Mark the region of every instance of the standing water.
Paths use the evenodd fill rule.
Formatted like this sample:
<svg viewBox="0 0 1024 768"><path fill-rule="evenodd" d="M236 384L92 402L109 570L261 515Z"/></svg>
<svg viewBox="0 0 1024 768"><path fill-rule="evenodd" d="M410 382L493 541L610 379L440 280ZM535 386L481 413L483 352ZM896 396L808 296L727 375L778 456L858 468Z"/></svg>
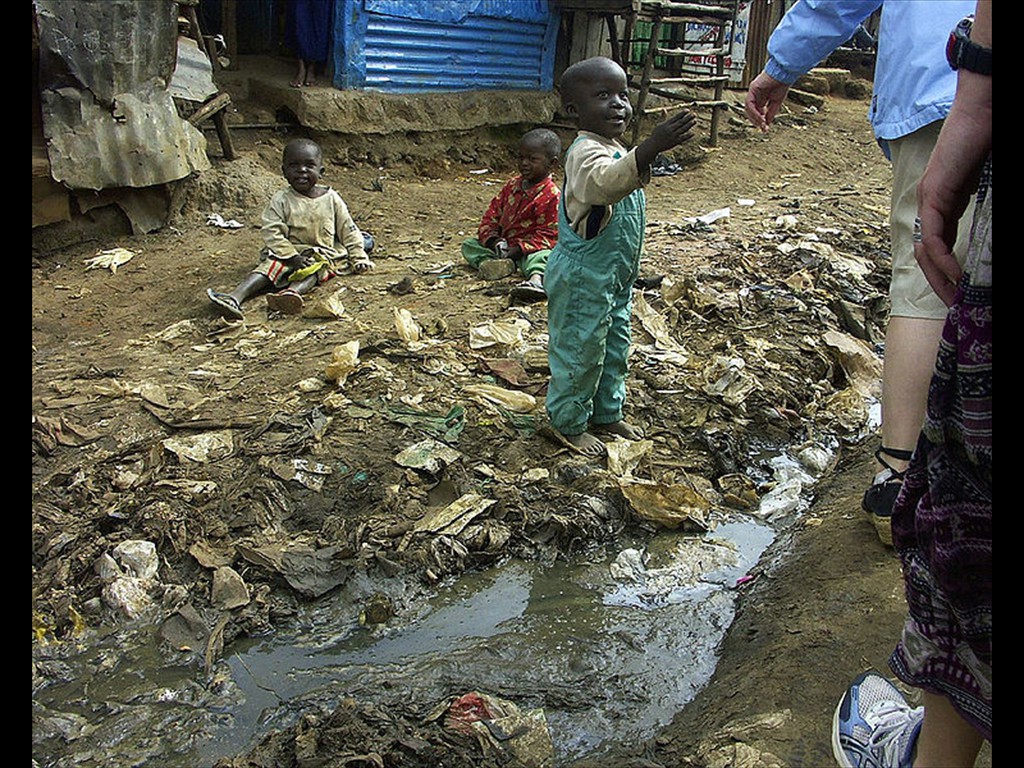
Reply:
<svg viewBox="0 0 1024 768"><path fill-rule="evenodd" d="M39 767L160 764L163 768L194 768L243 751L263 732L289 727L304 710L332 707L346 695L383 706L396 700L425 712L452 696L478 689L513 701L524 708L543 708L558 763L650 736L695 696L714 672L717 647L734 617L735 586L774 538L771 527L752 518L738 516L706 534L661 533L641 549L622 543L583 563L558 563L550 567L514 561L463 577L378 627L359 624L358 609L368 595L385 587L358 580L301 611L294 631L233 643L209 686L199 685L193 667L168 667L154 644L130 649L125 637L114 632L87 652L41 662L68 665L67 683L50 685L35 694L34 760Z"/></svg>

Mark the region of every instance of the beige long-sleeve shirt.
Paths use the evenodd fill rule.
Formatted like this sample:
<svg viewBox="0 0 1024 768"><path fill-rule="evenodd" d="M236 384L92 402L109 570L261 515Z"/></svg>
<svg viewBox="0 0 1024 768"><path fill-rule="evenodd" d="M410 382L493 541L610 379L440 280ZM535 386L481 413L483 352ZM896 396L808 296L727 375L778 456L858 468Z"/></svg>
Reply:
<svg viewBox="0 0 1024 768"><path fill-rule="evenodd" d="M261 231L266 246L278 259L287 259L312 247L331 260L346 255L350 262L366 260L362 232L354 222L344 201L336 191L330 188L322 195L312 198L302 195L288 187L276 192L263 211Z"/></svg>
<svg viewBox="0 0 1024 768"><path fill-rule="evenodd" d="M563 197L569 222L573 230L582 238L589 239L605 228L611 217L614 204L650 181L650 169L641 175L638 170L634 149L627 149L621 142L587 131L579 131L577 140L571 147L565 159L564 173L565 179Z"/></svg>

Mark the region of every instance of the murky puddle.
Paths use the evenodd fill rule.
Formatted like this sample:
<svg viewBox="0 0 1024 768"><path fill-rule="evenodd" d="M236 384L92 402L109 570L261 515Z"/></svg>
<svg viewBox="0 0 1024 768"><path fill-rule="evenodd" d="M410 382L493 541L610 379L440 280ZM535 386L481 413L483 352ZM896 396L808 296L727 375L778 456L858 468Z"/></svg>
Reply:
<svg viewBox="0 0 1024 768"><path fill-rule="evenodd" d="M259 732L290 726L299 712L351 696L385 705L396 700L425 711L452 695L480 689L525 706L543 708L558 760L581 756L608 744L640 740L671 719L709 679L715 667L717 646L733 617L736 583L756 561L775 535L769 525L740 516L704 535L663 533L642 549L619 545L584 564L561 563L547 567L515 561L463 577L415 607L415 616L400 616L376 628L358 624L358 606L374 585L355 583L303 612L296 623L302 630L235 643L224 659L231 672L209 691L195 681L195 669L165 667L155 646L127 650L115 633L85 654L62 662L75 667L74 683L48 687L36 696L36 705L49 709L48 727L71 741L58 753L52 748L59 739L36 740L38 766L142 764L148 756L167 768L213 764L217 757L241 752Z"/></svg>
<svg viewBox="0 0 1024 768"><path fill-rule="evenodd" d="M771 528L755 521L738 521L720 526L712 536L662 534L643 552L630 548L585 565L558 564L548 568L517 562L462 577L456 586L441 592L422 607L420 618L379 632L356 626L338 636L341 616L327 608L302 635L272 638L238 649L229 661L247 701L234 715L241 731L224 734L207 745L213 751L234 752L245 746L237 737L259 722L261 712L275 708L279 701L329 703L349 694L372 700L401 699L428 709L452 695L478 689L510 699L523 706L543 707L558 758L577 757L614 738L642 737L669 720L703 685L714 670L716 646L733 618L734 593L730 590L772 540ZM273 727L289 725L275 715Z"/></svg>
<svg viewBox="0 0 1024 768"><path fill-rule="evenodd" d="M543 708L558 763L648 738L687 704L707 682L715 669L717 648L733 619L738 586L774 538L774 528L763 518L738 513L721 520L706 534L660 533L644 545L622 540L583 563L558 563L549 567L514 560L481 572L469 573L425 599L415 600L384 625L360 625L359 610L369 595L392 586L356 577L331 596L304 608L291 631L233 643L209 683L192 667L169 667L154 643L134 646L115 631L85 651L54 655L44 663L66 666L59 678L72 681L43 688L34 696L34 758L38 767L160 764L164 768L205 766L250 747L259 733L291 726L302 711L331 708L346 695L382 706L400 702L404 712L426 712L450 697L476 690L508 699L525 708ZM805 501L783 501L776 514L790 514ZM776 489L793 485L786 479Z"/></svg>

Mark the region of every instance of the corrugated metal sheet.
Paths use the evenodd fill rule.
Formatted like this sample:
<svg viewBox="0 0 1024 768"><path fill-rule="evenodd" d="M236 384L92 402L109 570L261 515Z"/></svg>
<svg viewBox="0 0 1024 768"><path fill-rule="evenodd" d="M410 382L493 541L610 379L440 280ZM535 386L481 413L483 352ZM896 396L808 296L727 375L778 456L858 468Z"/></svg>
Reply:
<svg viewBox="0 0 1024 768"><path fill-rule="evenodd" d="M546 0L487 0L452 2L399 2L395 0L348 0L342 13L335 17L341 28L336 28L336 68L340 87L402 92L477 89L514 89L551 90L558 17L549 10Z"/></svg>
<svg viewBox="0 0 1024 768"><path fill-rule="evenodd" d="M44 135L53 178L73 189L99 190L115 187L147 187L177 180L210 167L203 133L179 117L167 86L176 63L177 14L174 3L131 0L33 0L40 45L40 96Z"/></svg>

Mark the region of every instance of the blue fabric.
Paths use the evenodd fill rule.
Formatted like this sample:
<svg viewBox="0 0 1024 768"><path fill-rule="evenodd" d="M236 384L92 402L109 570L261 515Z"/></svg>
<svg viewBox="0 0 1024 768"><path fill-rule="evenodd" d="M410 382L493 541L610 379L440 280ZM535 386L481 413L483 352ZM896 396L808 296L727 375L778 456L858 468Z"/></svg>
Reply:
<svg viewBox="0 0 1024 768"><path fill-rule="evenodd" d="M565 212L564 195L559 208L559 238L547 261L545 285L548 294L549 362L551 377L546 397L546 408L552 426L564 435L579 435L591 424L609 424L622 419L626 390L627 361L631 338L632 285L638 277L645 227L645 194L638 188L614 205L612 216L605 228L594 239L584 240L570 226Z"/></svg>
<svg viewBox="0 0 1024 768"><path fill-rule="evenodd" d="M781 82L790 84L821 62L833 51L852 37L858 26L880 7L881 11L873 93L869 115L876 138L883 140L900 138L947 116L955 93L957 76L945 60L945 47L949 34L961 18L974 12L975 0L798 0L783 17L768 41L769 60L764 72Z"/></svg>
<svg viewBox="0 0 1024 768"><path fill-rule="evenodd" d="M330 48L331 14L333 0L290 0L286 8L285 31L287 44L295 53L297 57L308 62L323 62L327 60Z"/></svg>

